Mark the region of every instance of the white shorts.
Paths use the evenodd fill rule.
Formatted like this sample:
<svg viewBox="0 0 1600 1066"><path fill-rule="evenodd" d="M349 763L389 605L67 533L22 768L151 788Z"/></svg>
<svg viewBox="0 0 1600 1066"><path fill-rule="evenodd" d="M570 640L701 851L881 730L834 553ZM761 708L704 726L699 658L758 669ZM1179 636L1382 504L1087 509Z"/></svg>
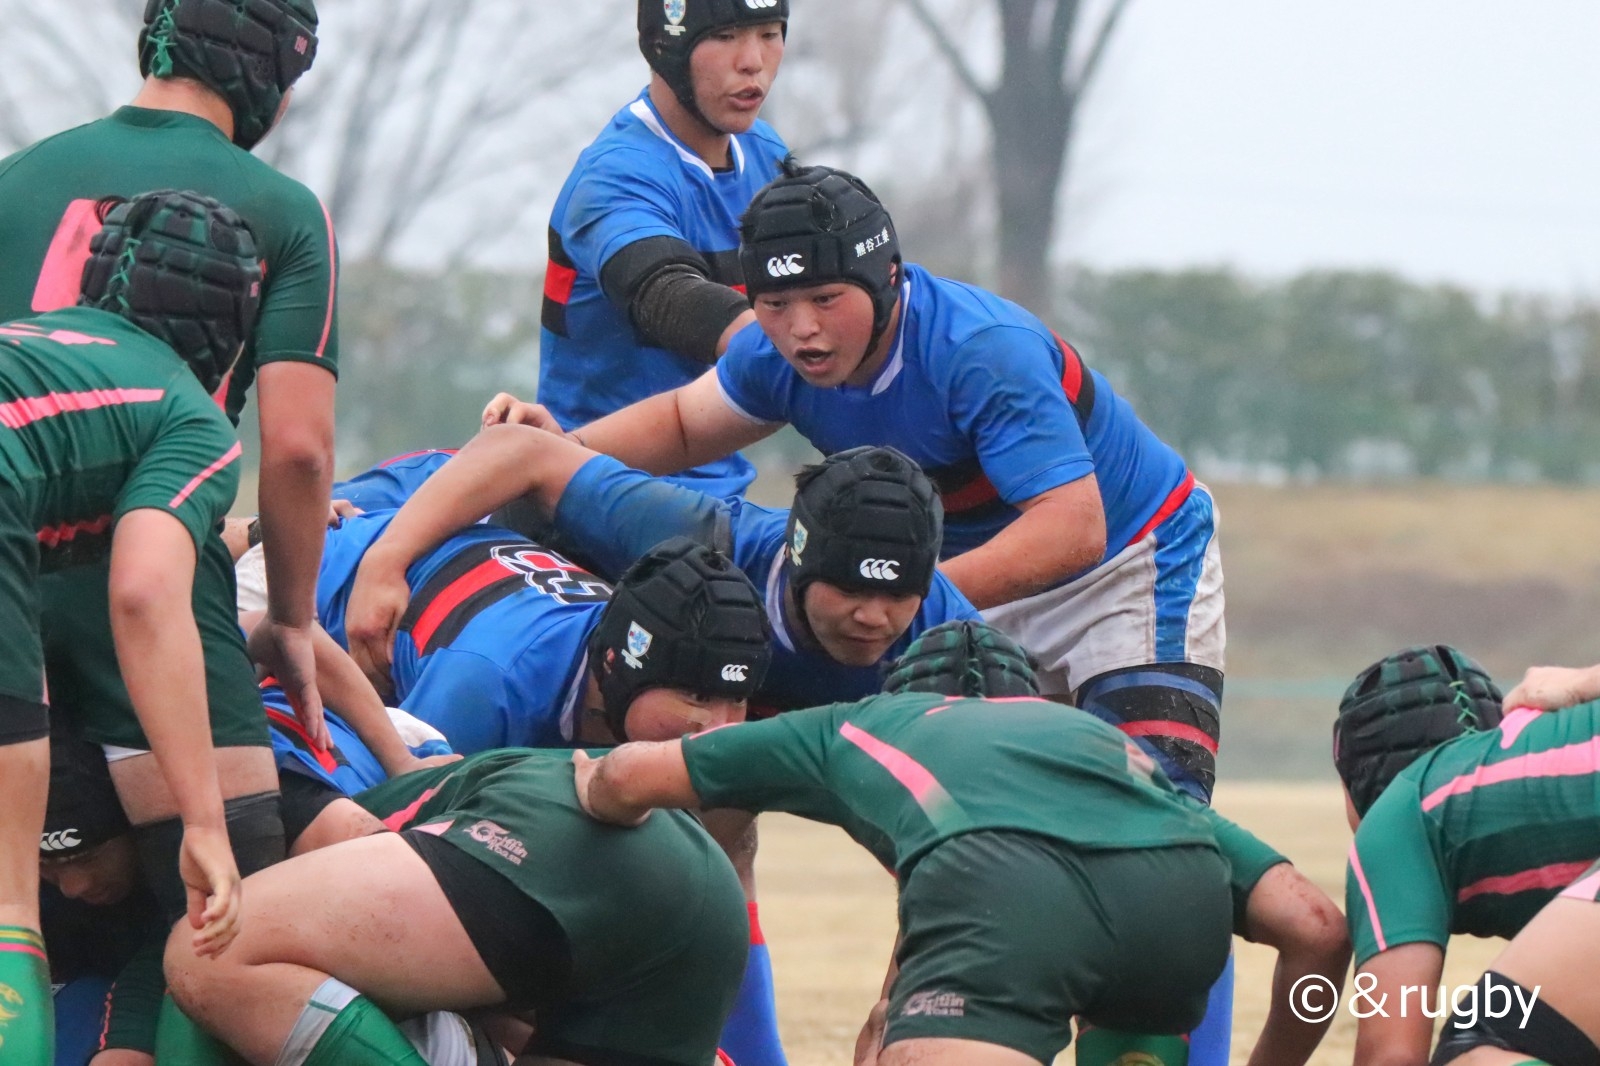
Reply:
<svg viewBox="0 0 1600 1066"><path fill-rule="evenodd" d="M235 564L237 591L236 599L238 612L264 611L268 608L267 579L263 545L258 544L245 552Z"/></svg>
<svg viewBox="0 0 1600 1066"><path fill-rule="evenodd" d="M1038 658L1041 688L1047 695L1070 695L1085 682L1110 671L1154 663L1187 662L1223 671L1225 643L1223 576L1216 536L1215 504L1205 487L1197 483L1185 502L1151 532L1093 570L1064 585L981 612L984 620L1011 636Z"/></svg>

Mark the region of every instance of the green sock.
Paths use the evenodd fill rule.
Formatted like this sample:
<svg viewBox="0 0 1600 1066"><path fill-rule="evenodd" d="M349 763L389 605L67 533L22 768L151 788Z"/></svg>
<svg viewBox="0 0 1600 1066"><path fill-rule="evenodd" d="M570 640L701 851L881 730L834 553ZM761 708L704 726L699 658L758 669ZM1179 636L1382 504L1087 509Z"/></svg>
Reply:
<svg viewBox="0 0 1600 1066"><path fill-rule="evenodd" d="M163 999L157 1028L155 1059L164 1066L239 1066L246 1062L220 1041L205 1032L177 1007L169 993Z"/></svg>
<svg viewBox="0 0 1600 1066"><path fill-rule="evenodd" d="M52 1066L54 1059L54 1013L48 965L42 939L38 931L26 927L0 926L0 1060L8 1066Z"/></svg>
<svg viewBox="0 0 1600 1066"><path fill-rule="evenodd" d="M1187 1066L1189 1050L1188 1043L1182 1036L1144 1035L1097 1028L1085 1030L1080 1029L1075 1060L1078 1066L1116 1066L1120 1063L1135 1063L1139 1066Z"/></svg>
<svg viewBox="0 0 1600 1066"><path fill-rule="evenodd" d="M280 1064L307 1066L428 1066L409 1041L380 1008L343 983L330 977L313 994L291 1033L278 1059Z"/></svg>

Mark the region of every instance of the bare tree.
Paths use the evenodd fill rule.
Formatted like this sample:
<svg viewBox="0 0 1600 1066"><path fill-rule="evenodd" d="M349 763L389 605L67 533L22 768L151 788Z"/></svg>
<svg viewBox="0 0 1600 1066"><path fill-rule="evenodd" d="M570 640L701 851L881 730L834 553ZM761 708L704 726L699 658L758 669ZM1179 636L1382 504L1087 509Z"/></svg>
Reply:
<svg viewBox="0 0 1600 1066"><path fill-rule="evenodd" d="M561 7L510 0L439 3L434 0L342 0L323 4L319 61L299 87L283 125L257 149L260 156L318 189L336 220L346 258L378 262L400 257L437 264L484 258L519 259L533 269L543 260L542 220L531 218L578 149L618 104L616 86L632 63L644 69L634 49L631 0L591 0ZM134 49L143 0L72 0L70 19L63 5L0 0L0 16L7 28L7 64L0 64L0 149L20 147L65 126L98 117L131 98L139 85Z"/></svg>
<svg viewBox="0 0 1600 1066"><path fill-rule="evenodd" d="M980 103L991 131L991 154L999 215L998 266L1000 290L1009 297L1044 313L1050 308L1049 251L1056 226L1060 191L1066 178L1077 117L1129 0L1109 0L1095 6L1078 0L995 0L1001 47L1000 70L992 84L985 83L972 52L931 0L900 0L925 31L961 85Z"/></svg>

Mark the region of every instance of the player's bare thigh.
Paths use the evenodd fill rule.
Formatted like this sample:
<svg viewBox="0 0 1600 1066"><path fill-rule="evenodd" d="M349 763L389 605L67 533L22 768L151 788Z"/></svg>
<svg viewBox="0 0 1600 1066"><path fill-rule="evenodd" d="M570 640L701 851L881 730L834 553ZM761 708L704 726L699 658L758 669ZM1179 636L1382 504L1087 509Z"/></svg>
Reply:
<svg viewBox="0 0 1600 1066"><path fill-rule="evenodd" d="M1543 908L1488 967L1530 990L1538 988L1539 1000L1558 1011L1592 1041L1600 1045L1600 983L1594 980L1595 953L1600 950L1600 903L1582 899L1557 897ZM1461 1066L1475 1066L1480 1050L1456 1060ZM1498 1060L1483 1059L1485 1065Z"/></svg>
<svg viewBox="0 0 1600 1066"><path fill-rule="evenodd" d="M917 1038L894 1042L879 1052L876 1060L877 1066L1038 1066L1038 1060L1022 1052L991 1043L951 1038Z"/></svg>
<svg viewBox="0 0 1600 1066"><path fill-rule="evenodd" d="M110 771L114 785L131 822L137 826L178 816L177 806L153 754L146 753L110 762ZM271 746L237 746L216 748L215 758L224 800L278 791L277 770Z"/></svg>
<svg viewBox="0 0 1600 1066"><path fill-rule="evenodd" d="M273 1061L310 995L327 975L334 976L396 1014L438 1009L463 1010L503 1002L504 993L485 967L428 866L400 835L387 833L345 842L302 855L256 873L244 881L242 931L232 947L214 960L195 957L182 924L169 942L166 960L169 982L181 1007L253 1061ZM235 1008L241 1001L253 1005L246 1013Z"/></svg>

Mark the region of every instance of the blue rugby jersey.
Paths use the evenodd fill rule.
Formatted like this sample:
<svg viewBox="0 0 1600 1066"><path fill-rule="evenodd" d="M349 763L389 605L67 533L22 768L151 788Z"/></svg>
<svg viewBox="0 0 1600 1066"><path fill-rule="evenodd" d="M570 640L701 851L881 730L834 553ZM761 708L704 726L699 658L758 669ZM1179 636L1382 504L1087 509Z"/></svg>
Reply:
<svg viewBox="0 0 1600 1066"><path fill-rule="evenodd" d="M732 167L715 171L671 134L645 93L615 115L605 130L579 157L553 208L549 230L550 254L545 289L538 398L568 430L638 401L687 383L705 372L705 365L684 355L640 344L626 310L612 304L600 287L604 264L626 246L651 237L677 237L695 248L711 267L710 280L742 290L743 280L738 261L738 221L757 191L778 176L788 148L769 125L758 121L749 133L731 138ZM678 476L685 482L719 497L741 494L754 478L754 468L736 454Z"/></svg>
<svg viewBox="0 0 1600 1066"><path fill-rule="evenodd" d="M790 422L825 455L863 445L890 445L915 459L938 485L946 507L944 557L960 554L987 541L1021 514L1015 506L1048 490L1096 474L1106 516L1108 560L1180 505L1193 481L1182 458L1140 421L1129 404L1034 315L994 294L908 266L902 293L902 316L890 357L870 385L820 389L807 384L758 328L740 331L715 369L723 396L734 409L757 422Z"/></svg>
<svg viewBox="0 0 1600 1066"><path fill-rule="evenodd" d="M413 597L395 641L391 677L399 707L441 731L456 752L471 754L492 748L565 746L573 741L576 711L584 689L587 642L610 595L610 586L559 555L495 526L477 525L459 532L414 562L406 573ZM318 583L318 612L325 630L346 647L345 610L360 558L393 519L393 511L356 516L328 533Z"/></svg>
<svg viewBox="0 0 1600 1066"><path fill-rule="evenodd" d="M854 668L836 662L819 650L810 649L791 632L781 610L788 579L782 565L789 511L764 508L740 499L720 500L627 467L609 456L597 456L580 468L563 493L553 521L565 544L581 545L586 557L606 575L614 577L661 540L677 535L725 548L760 591L774 632L772 664L752 703L761 710L778 711L856 700L880 692L885 668L927 629L947 621L979 618L976 608L939 572L908 630L891 647L878 665Z"/></svg>
<svg viewBox="0 0 1600 1066"><path fill-rule="evenodd" d="M379 463L354 477L333 484L331 498L348 500L363 511L391 510L400 508L416 489L456 453L456 449L429 449L397 456Z"/></svg>

